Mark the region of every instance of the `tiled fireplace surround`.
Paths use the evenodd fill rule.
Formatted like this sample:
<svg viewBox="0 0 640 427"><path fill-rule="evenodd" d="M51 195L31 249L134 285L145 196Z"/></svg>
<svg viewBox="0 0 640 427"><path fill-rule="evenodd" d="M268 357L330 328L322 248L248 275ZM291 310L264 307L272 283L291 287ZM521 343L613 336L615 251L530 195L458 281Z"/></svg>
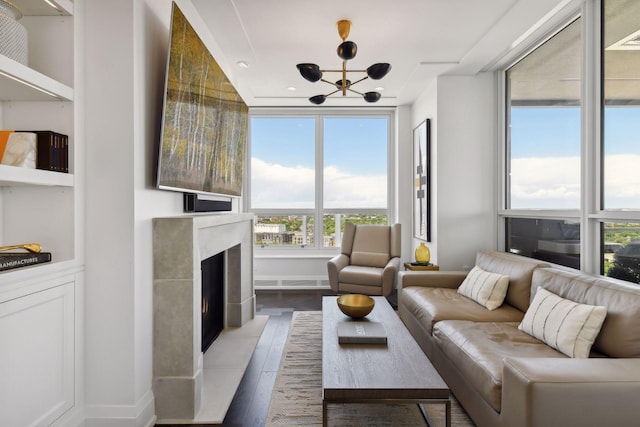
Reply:
<svg viewBox="0 0 640 427"><path fill-rule="evenodd" d="M211 214L153 219L154 321L153 367L154 375L153 387L158 418L173 419L193 419L200 408L203 374L203 355L201 351L201 261L221 252L226 253L225 274L225 327L242 325L255 317L255 295L253 285L253 248L252 244L253 226L253 214Z"/></svg>

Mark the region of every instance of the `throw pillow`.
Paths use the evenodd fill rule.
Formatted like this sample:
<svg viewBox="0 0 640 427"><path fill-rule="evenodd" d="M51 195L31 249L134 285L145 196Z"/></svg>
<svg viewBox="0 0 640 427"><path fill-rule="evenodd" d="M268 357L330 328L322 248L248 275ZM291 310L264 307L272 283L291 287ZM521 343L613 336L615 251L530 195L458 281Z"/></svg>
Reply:
<svg viewBox="0 0 640 427"><path fill-rule="evenodd" d="M535 296L518 328L570 357L577 358L588 358L591 347L601 328L606 315L606 307L580 304L556 295L541 287L538 287Z"/></svg>
<svg viewBox="0 0 640 427"><path fill-rule="evenodd" d="M458 293L472 299L490 310L494 310L501 306L505 298L509 282L509 277L507 276L485 271L477 266L475 266L468 274L458 289Z"/></svg>

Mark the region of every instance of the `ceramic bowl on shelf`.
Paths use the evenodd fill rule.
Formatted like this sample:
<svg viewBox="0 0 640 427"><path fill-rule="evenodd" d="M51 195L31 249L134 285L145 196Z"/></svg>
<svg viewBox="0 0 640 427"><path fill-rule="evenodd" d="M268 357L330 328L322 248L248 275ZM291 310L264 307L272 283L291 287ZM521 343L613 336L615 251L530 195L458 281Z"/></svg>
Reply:
<svg viewBox="0 0 640 427"><path fill-rule="evenodd" d="M366 316L373 310L375 303L374 299L366 295L356 294L341 295L337 300L337 303L340 309L344 314L353 318L361 318Z"/></svg>

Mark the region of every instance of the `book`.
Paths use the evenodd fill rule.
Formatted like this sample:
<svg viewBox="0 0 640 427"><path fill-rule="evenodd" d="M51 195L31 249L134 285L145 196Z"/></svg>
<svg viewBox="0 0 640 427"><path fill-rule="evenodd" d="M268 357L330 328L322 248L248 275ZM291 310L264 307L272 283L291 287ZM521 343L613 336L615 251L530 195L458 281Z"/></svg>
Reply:
<svg viewBox="0 0 640 427"><path fill-rule="evenodd" d="M381 344L387 344L387 335L386 330L383 324L378 322L364 321L357 320L359 321L345 321L338 323L337 330L339 344L356 343Z"/></svg>
<svg viewBox="0 0 640 427"><path fill-rule="evenodd" d="M17 252L8 252L4 253L0 253L0 271L23 267L43 263L50 262L52 258L50 252L31 253Z"/></svg>
<svg viewBox="0 0 640 427"><path fill-rule="evenodd" d="M69 172L68 165L68 135L63 134L51 131L33 130L35 131L16 131L19 132L29 132L37 135L36 165L34 166L38 169L67 173Z"/></svg>

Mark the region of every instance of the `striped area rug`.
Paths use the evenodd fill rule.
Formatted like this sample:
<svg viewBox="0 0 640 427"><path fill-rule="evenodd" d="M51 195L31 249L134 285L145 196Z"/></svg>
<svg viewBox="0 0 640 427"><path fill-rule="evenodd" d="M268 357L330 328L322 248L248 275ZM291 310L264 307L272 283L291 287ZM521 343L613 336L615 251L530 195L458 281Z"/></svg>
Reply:
<svg viewBox="0 0 640 427"><path fill-rule="evenodd" d="M292 322L273 390L267 418L267 426L322 426L322 315L320 311L302 311L293 313ZM329 404L328 409L328 426L388 426L407 427L422 426L426 424L416 404ZM452 427L472 427L473 425L460 405L452 397ZM425 405L432 427L444 426L444 404Z"/></svg>

